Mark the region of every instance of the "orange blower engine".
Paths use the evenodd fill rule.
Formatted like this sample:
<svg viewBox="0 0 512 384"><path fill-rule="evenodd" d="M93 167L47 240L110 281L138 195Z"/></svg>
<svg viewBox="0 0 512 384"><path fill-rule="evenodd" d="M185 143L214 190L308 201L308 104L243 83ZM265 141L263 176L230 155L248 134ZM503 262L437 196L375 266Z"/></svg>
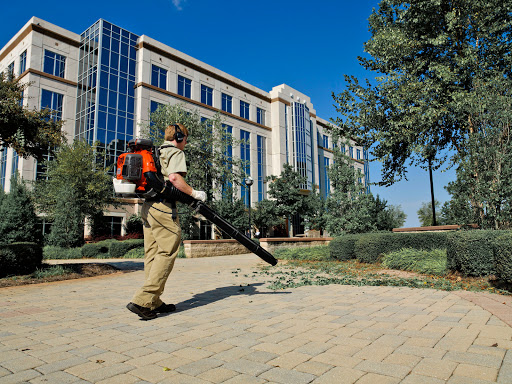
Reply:
<svg viewBox="0 0 512 384"><path fill-rule="evenodd" d="M144 174L147 172L157 173L157 169L155 161L155 150L152 141L148 139L133 139L128 142L129 152L121 154L117 161L116 177L113 179L114 187L116 194L127 197L148 197L145 195L149 192L150 188Z"/></svg>

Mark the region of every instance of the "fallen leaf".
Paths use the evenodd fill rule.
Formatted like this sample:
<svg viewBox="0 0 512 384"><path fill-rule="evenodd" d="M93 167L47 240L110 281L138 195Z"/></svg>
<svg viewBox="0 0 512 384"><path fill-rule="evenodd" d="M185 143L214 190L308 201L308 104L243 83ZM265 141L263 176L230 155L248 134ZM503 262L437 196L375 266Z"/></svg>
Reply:
<svg viewBox="0 0 512 384"><path fill-rule="evenodd" d="M106 362L103 360L96 360L96 363L100 364Z"/></svg>
<svg viewBox="0 0 512 384"><path fill-rule="evenodd" d="M163 371L170 371L171 369L167 367L163 367Z"/></svg>
<svg viewBox="0 0 512 384"><path fill-rule="evenodd" d="M494 343L496 344L491 345L491 347L498 347L498 343Z"/></svg>

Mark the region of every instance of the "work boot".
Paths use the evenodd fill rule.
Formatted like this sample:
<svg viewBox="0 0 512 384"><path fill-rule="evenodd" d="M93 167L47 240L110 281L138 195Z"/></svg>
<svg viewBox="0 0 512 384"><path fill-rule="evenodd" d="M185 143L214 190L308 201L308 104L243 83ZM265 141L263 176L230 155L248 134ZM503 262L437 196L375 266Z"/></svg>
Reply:
<svg viewBox="0 0 512 384"><path fill-rule="evenodd" d="M131 302L126 306L128 308L127 309L136 314L143 320L149 320L153 319L157 317L157 313L149 308L140 306Z"/></svg>
<svg viewBox="0 0 512 384"><path fill-rule="evenodd" d="M173 304L168 304L162 303L160 306L155 309L154 308L154 312L159 313L168 313L172 312L176 310L176 306Z"/></svg>

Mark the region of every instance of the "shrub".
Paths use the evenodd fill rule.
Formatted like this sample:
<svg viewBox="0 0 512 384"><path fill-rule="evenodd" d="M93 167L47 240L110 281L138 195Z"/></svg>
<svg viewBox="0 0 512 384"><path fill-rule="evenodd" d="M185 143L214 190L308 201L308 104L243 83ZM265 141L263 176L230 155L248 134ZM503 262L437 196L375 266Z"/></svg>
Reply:
<svg viewBox="0 0 512 384"><path fill-rule="evenodd" d="M355 242L359 239L361 235L357 234L345 234L345 235L337 237L332 240L329 245L330 249L331 259L343 261L357 258L356 257L355 250Z"/></svg>
<svg viewBox="0 0 512 384"><path fill-rule="evenodd" d="M10 275L22 275L31 273L41 266L43 255L42 248L39 244L26 242L18 242L20 243L2 244L0 247L0 277L4 277Z"/></svg>
<svg viewBox="0 0 512 384"><path fill-rule="evenodd" d="M109 249L112 242L117 240L106 240L96 243L91 243L85 244L81 249L82 257L87 258L108 258Z"/></svg>
<svg viewBox="0 0 512 384"><path fill-rule="evenodd" d="M301 247L279 248L274 251L274 255L277 259L294 260L308 260L323 261L331 259L330 251L328 246L318 246L314 247Z"/></svg>
<svg viewBox="0 0 512 384"><path fill-rule="evenodd" d="M64 248L56 246L45 246L43 249L43 259L78 259L82 258L82 252L81 247L73 248Z"/></svg>
<svg viewBox="0 0 512 384"><path fill-rule="evenodd" d="M447 232L405 233L376 232L378 233L369 233L361 235L355 243L355 251L356 257L360 262L372 263L376 262L381 258L383 254L400 250L403 248L408 248L426 250L430 250L438 248L444 248L446 243Z"/></svg>
<svg viewBox="0 0 512 384"><path fill-rule="evenodd" d="M467 276L485 276L495 274L493 243L497 236L507 233L503 231L485 230L471 230L469 231L460 231L449 235L447 241L447 268L454 271L458 271Z"/></svg>
<svg viewBox="0 0 512 384"><path fill-rule="evenodd" d="M123 258L128 259L143 259L145 256L144 248L142 247L140 248L134 248L128 251L123 257Z"/></svg>
<svg viewBox="0 0 512 384"><path fill-rule="evenodd" d="M509 232L496 237L493 243L493 252L495 265L495 269L497 277L501 280L508 283L512 283L512 233Z"/></svg>
<svg viewBox="0 0 512 384"><path fill-rule="evenodd" d="M140 248L144 249L144 240L138 239L132 239L134 240L116 241L112 241L108 253L108 258L122 258L126 253L132 249L136 248Z"/></svg>
<svg viewBox="0 0 512 384"><path fill-rule="evenodd" d="M383 265L388 268L395 269L418 272L419 273L435 275L442 275L446 273L447 258L445 249L423 250L408 248L403 248L403 249L385 254L383 258Z"/></svg>

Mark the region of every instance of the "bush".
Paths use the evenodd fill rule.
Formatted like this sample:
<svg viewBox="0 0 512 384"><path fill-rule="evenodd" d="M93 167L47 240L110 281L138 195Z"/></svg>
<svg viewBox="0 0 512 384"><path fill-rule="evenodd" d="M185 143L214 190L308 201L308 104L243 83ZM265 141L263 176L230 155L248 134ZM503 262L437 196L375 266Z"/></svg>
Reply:
<svg viewBox="0 0 512 384"><path fill-rule="evenodd" d="M501 280L508 283L512 283L512 233L508 232L497 237L493 243L493 251L495 266L496 276Z"/></svg>
<svg viewBox="0 0 512 384"><path fill-rule="evenodd" d="M330 249L331 259L342 261L348 260L356 258L355 249L355 242L359 239L361 235L357 234L347 234L335 238L331 241L329 245Z"/></svg>
<svg viewBox="0 0 512 384"><path fill-rule="evenodd" d="M108 253L108 258L123 258L126 253L132 249L137 248L142 248L144 251L144 240L140 239L135 239L131 240L126 240L121 242L119 241L111 241L110 246Z"/></svg>
<svg viewBox="0 0 512 384"><path fill-rule="evenodd" d="M108 258L109 249L112 242L117 240L106 240L96 243L92 243L84 244L81 249L82 257L87 258Z"/></svg>
<svg viewBox="0 0 512 384"><path fill-rule="evenodd" d="M460 231L449 235L447 241L447 269L460 272L466 276L486 276L496 273L494 261L494 253L493 244L495 239L506 232L502 231L486 230L472 230L468 231Z"/></svg>
<svg viewBox="0 0 512 384"><path fill-rule="evenodd" d="M356 257L359 261L367 263L372 263L376 262L381 258L383 254L401 250L403 248L409 248L423 250L428 250L444 248L446 245L447 232L404 233L376 232L378 233L372 233L362 234L355 243L355 251Z"/></svg>
<svg viewBox="0 0 512 384"><path fill-rule="evenodd" d="M0 247L0 277L4 277L10 275L22 275L31 273L41 266L43 255L42 248L39 244L26 242L18 242L20 243L2 244Z"/></svg>
<svg viewBox="0 0 512 384"><path fill-rule="evenodd" d="M435 275L444 275L446 271L447 258L445 249L423 250L408 248L403 248L402 250L391 252L384 255L383 260L383 265L388 268L395 269L418 272L419 273Z"/></svg>
<svg viewBox="0 0 512 384"><path fill-rule="evenodd" d="M56 246L45 246L43 249L43 259L78 259L82 258L81 247L73 248L64 248Z"/></svg>
<svg viewBox="0 0 512 384"><path fill-rule="evenodd" d="M144 248L143 247L141 248L134 248L128 251L123 257L123 258L128 259L143 259L145 256Z"/></svg>
<svg viewBox="0 0 512 384"><path fill-rule="evenodd" d="M291 260L306 260L323 261L330 260L331 258L329 246L318 246L314 247L301 247L279 248L274 251L274 257L278 259Z"/></svg>

